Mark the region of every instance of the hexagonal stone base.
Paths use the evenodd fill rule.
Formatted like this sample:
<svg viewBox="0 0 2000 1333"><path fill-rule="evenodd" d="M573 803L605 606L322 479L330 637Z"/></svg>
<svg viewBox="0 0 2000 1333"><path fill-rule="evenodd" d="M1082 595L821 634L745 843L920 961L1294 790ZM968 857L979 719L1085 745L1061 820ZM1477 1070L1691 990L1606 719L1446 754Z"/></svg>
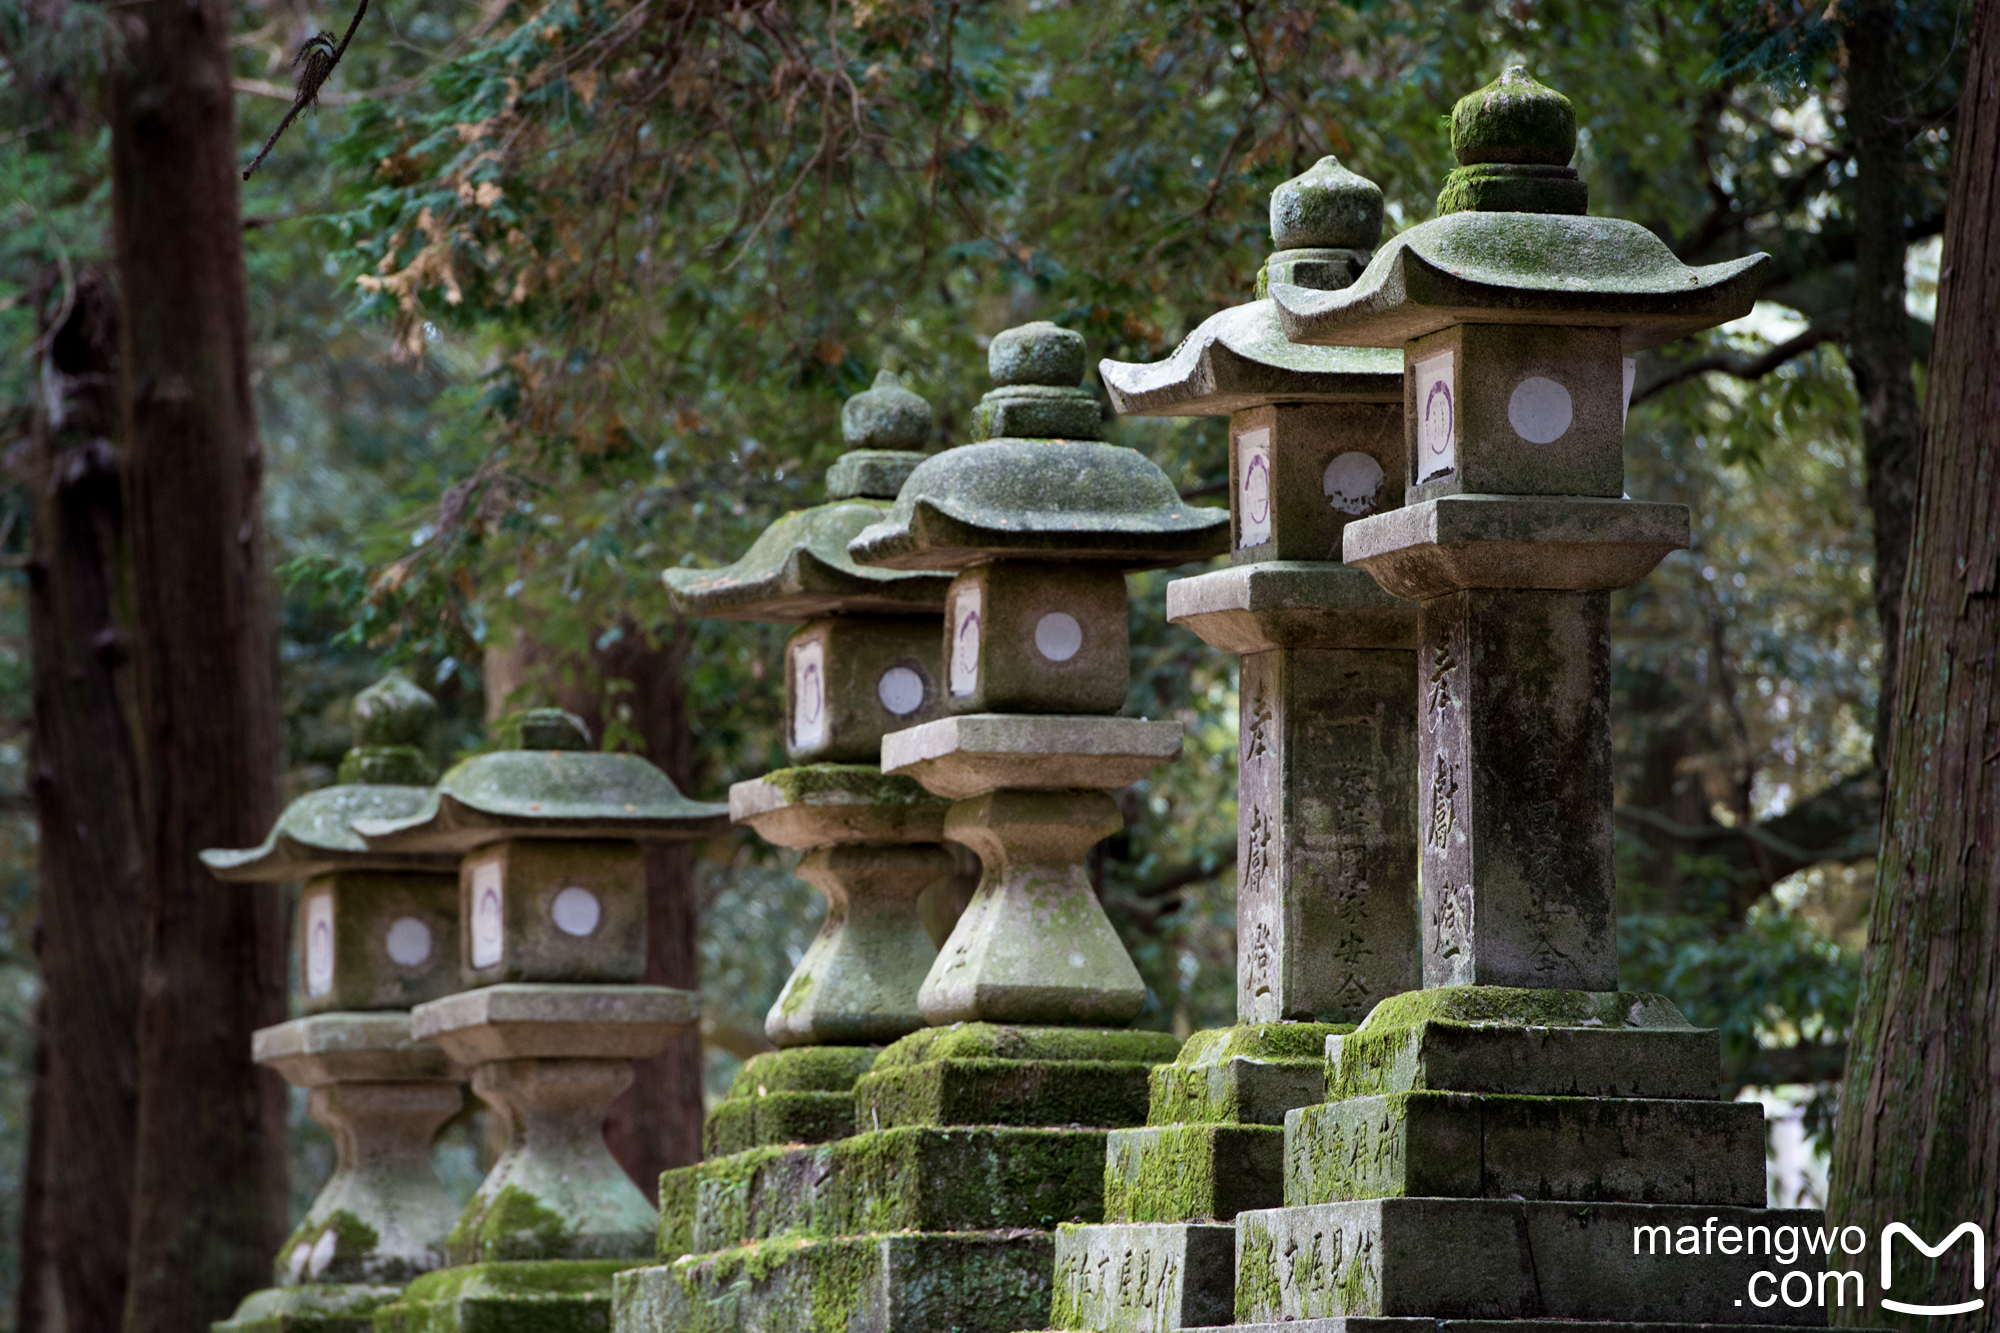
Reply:
<svg viewBox="0 0 2000 1333"><path fill-rule="evenodd" d="M1243 1210L1276 1207L1284 1202L1285 1130L1271 1125L1190 1124L1118 1130L1109 1133L1104 1166L1104 1216L1109 1222L1166 1223L1199 1220L1227 1221Z"/></svg>
<svg viewBox="0 0 2000 1333"><path fill-rule="evenodd" d="M1301 1108L1287 1117L1284 1203L1293 1206L1392 1196L1761 1205L1766 1195L1763 1111L1758 1103L1640 1099L1528 1097L1416 1091Z"/></svg>
<svg viewBox="0 0 2000 1333"><path fill-rule="evenodd" d="M416 1280L396 1301L374 1312L374 1333L610 1333L613 1275L636 1264L634 1259L484 1263L441 1270Z"/></svg>
<svg viewBox="0 0 2000 1333"><path fill-rule="evenodd" d="M1055 1328L1113 1333L1159 1333L1193 1324L1225 1323L1233 1307L1235 1280L1235 1227L1216 1223L1065 1226L1057 1232L1054 1294L1050 1319Z"/></svg>
<svg viewBox="0 0 2000 1333"><path fill-rule="evenodd" d="M619 1333L795 1333L809 1329L837 1329L847 1333L1002 1333L1047 1321L1053 1241L1046 1233L968 1233L858 1236L822 1240L783 1238L623 1273L616 1280L615 1321Z"/></svg>
<svg viewBox="0 0 2000 1333"><path fill-rule="evenodd" d="M1663 1233L1675 1247L1690 1234L1698 1247L1706 1223L1743 1228L1799 1227L1816 1234L1825 1222L1821 1210L1468 1199L1391 1198L1239 1214L1236 1315L1241 1323L1368 1315L1446 1319L1532 1319L1631 1321L1646 1315L1693 1323L1824 1325L1825 1310L1816 1306L1759 1308L1745 1297L1753 1273L1821 1272L1825 1256L1798 1252L1790 1265L1771 1254L1647 1253Z"/></svg>
<svg viewBox="0 0 2000 1333"><path fill-rule="evenodd" d="M372 1311L401 1295L399 1287L350 1284L307 1284L256 1291L244 1299L229 1319L210 1324L211 1333L372 1333Z"/></svg>

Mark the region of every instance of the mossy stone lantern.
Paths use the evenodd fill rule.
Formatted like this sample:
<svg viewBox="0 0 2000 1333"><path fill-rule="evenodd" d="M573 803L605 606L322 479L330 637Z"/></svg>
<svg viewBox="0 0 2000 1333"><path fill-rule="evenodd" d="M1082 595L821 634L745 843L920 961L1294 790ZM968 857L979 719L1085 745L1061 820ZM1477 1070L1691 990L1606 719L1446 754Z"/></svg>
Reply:
<svg viewBox="0 0 2000 1333"><path fill-rule="evenodd" d="M1584 214L1585 188L1569 165L1576 124L1568 102L1515 69L1457 103L1450 130L1458 161L1433 218L1388 242L1353 285L1335 292L1272 284L1287 334L1304 344L1395 347L1404 353L1410 500L1404 508L1348 523L1342 554L1418 607L1418 784L1424 987L1381 1001L1354 1032L1327 1038L1326 1101L1286 1117L1285 1207L1238 1212L1235 1319L1244 1325L1306 1320L1558 1321L1575 1330L1752 1323L1778 1317L1744 1299L1752 1272L1789 1282L1788 1261L1711 1249L1666 1262L1634 1254L1633 1237L1724 1227L1743 1234L1823 1225L1819 1210L1765 1210L1762 1109L1718 1099L1719 1034L1694 1029L1665 997L1618 991L1612 869L1608 598L1688 541L1687 509L1622 497L1626 354L1742 315L1751 308L1765 256L1691 269L1641 226Z"/></svg>
<svg viewBox="0 0 2000 1333"><path fill-rule="evenodd" d="M1043 321L1003 332L988 347L993 384L973 416L987 438L928 458L905 481L890 514L858 535L849 548L858 563L886 568L952 570L944 624L945 717L887 735L882 744L883 771L905 773L955 803L946 819L946 835L973 848L985 863L984 879L924 983L919 1004L928 1022L1123 1025L1143 1007L1144 987L1090 887L1082 860L1091 846L1123 825L1110 793L1181 753L1179 723L1120 717L1129 675L1125 573L1210 557L1226 543L1226 515L1185 503L1159 468L1134 451L1102 442L1097 399L1083 387L1084 341L1075 333Z"/></svg>
<svg viewBox="0 0 2000 1333"><path fill-rule="evenodd" d="M818 1141L852 1132L852 1095L824 1086L836 1064L850 1081L866 1069L871 1055L840 1062L830 1053L786 1055L793 1048L874 1047L924 1026L916 995L936 951L917 909L920 892L954 872L941 828L947 804L907 777L887 776L875 765L883 734L942 712L941 615L949 575L855 565L846 546L859 531L882 518L934 432L930 406L885 370L870 389L847 400L842 415L843 440L851 446L829 469L825 503L780 517L735 564L716 570L670 569L664 575L676 610L687 616L802 624L786 645L786 748L795 765L731 787L731 816L774 844L806 853L796 873L827 895L828 916L766 1018L765 1031L781 1052L752 1059L739 1077L747 1096L730 1095L710 1116L707 1137L711 1158L770 1142Z"/></svg>
<svg viewBox="0 0 2000 1333"><path fill-rule="evenodd" d="M1637 582L1667 554L1689 544L1686 507L1624 499L1623 438L1631 353L1741 316L1752 306L1767 256L1690 269L1643 226L1585 214L1585 188L1567 163L1575 148L1575 117L1566 100L1516 68L1457 104L1450 133L1459 160L1431 221L1407 230L1381 249L1354 286L1332 292L1273 284L1286 332L1299 343L1390 346L1404 353L1409 504L1348 524L1343 554L1394 594L1419 603L1420 769L1425 985L1464 983L1603 990L1616 988L1609 725L1609 591Z"/></svg>
<svg viewBox="0 0 2000 1333"><path fill-rule="evenodd" d="M1232 556L1231 566L1168 584L1167 617L1240 657L1237 1026L1192 1035L1173 1064L1155 1071L1146 1126L1112 1131L1107 1144L1105 1222L1058 1233L1055 1302L1069 1328L1175 1327L1230 1323L1235 1303L1235 1214L1284 1202L1284 1116L1324 1098L1324 1041L1358 1023L1380 999L1418 986L1415 606L1386 594L1364 570L1340 563L1341 533L1352 520L1401 506L1406 473L1401 355L1391 349L1300 346L1285 338L1268 282L1337 290L1357 278L1381 237L1382 192L1329 157L1273 192L1269 209L1274 250L1258 277L1258 299L1211 316L1164 361L1148 365L1099 363L1113 405L1126 415L1226 417L1230 441ZM1158 1275L1144 1284L1118 1279L1133 1271Z"/></svg>
<svg viewBox="0 0 2000 1333"><path fill-rule="evenodd" d="M234 1333L289 1328L347 1332L412 1279L444 1263L444 1241L459 1211L431 1166L430 1147L436 1130L463 1105L462 1073L439 1047L413 1036L409 1005L451 993L460 983L455 948L457 909L455 859L445 854L372 852L349 824L356 817L403 817L422 806L433 774L418 745L436 709L432 698L394 673L356 696L352 709L356 744L339 767L340 782L292 801L259 848L202 853L215 877L231 883L304 882L294 947L303 1017L254 1033L253 1057L309 1093L308 1111L333 1136L334 1172L275 1259L275 1287L251 1294L220 1328Z"/></svg>
<svg viewBox="0 0 2000 1333"><path fill-rule="evenodd" d="M581 721L557 709L537 709L506 718L497 726L504 748L467 759L447 772L422 806L402 818L357 821L356 828L377 852L449 853L459 859L462 965L472 988L415 1009L413 1029L471 1069L473 1088L508 1128L508 1144L445 1241L452 1268L426 1276L379 1317L391 1328L431 1327L424 1319L469 1319L480 1303L560 1300L586 1317L609 1301L610 1274L651 1254L658 1214L611 1157L601 1130L607 1107L632 1080L631 1060L650 1057L699 1016L699 997L691 992L643 984L645 924L642 841L712 837L727 828L725 808L685 798L656 766L637 756L592 751Z"/></svg>

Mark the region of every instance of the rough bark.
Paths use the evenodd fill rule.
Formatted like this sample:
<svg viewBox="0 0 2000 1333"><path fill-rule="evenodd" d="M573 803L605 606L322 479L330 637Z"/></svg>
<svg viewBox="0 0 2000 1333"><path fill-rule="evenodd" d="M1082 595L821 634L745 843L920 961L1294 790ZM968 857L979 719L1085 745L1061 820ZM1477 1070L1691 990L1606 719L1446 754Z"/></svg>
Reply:
<svg viewBox="0 0 2000 1333"><path fill-rule="evenodd" d="M2000 682L1993 659L2000 646L2000 234L1992 223L2000 203L2000 1L1982 0L1972 20L1966 83L1958 121L1922 449L1876 902L1832 1163L1831 1218L1877 1235L1892 1220L1910 1225L1934 1244L1965 1221L2000 1236ZM1900 1242L1894 1250L1892 1298L1938 1305L1984 1296L1986 1308L1948 1319L1901 1315L1875 1307L1834 1309L1835 1320L1955 1333L1994 1328L1995 1275L1975 1290L1964 1241L1933 1260Z"/></svg>
<svg viewBox="0 0 2000 1333"><path fill-rule="evenodd" d="M14 1328L20 1333L43 1333L51 1327L54 1286L50 1176L47 1011L46 990L35 1010L28 1132L23 1159L17 1254L18 1280L14 1302Z"/></svg>
<svg viewBox="0 0 2000 1333"><path fill-rule="evenodd" d="M47 1002L49 1154L64 1167L46 1219L69 1333L116 1333L123 1315L137 1111L139 982L143 934L136 758L131 723L127 578L118 432L119 410L118 301L110 281L90 268L51 293L52 315L29 449L15 469L32 502L32 554L28 568L33 704L31 787L38 820L42 979Z"/></svg>
<svg viewBox="0 0 2000 1333"><path fill-rule="evenodd" d="M248 369L245 290L226 0L146 0L119 11L125 41L109 81L114 242L125 314L126 502L132 569L145 920L139 1030L139 1101L125 1326L128 1333L185 1333L227 1316L242 1295L266 1283L285 1220L286 1125L283 1083L250 1063L252 1030L284 1018L282 913L277 894L218 885L196 859L201 848L253 846L276 816L279 741L274 620L261 517L261 462Z"/></svg>
<svg viewBox="0 0 2000 1333"><path fill-rule="evenodd" d="M531 698L544 698L582 717L594 738L604 737L608 709L629 710L625 720L638 734L644 753L686 792L692 779L692 749L680 644L670 637L652 639L630 626L616 642L592 651L589 671L581 671L550 646L523 635L488 655L485 664L489 717L495 717ZM662 1055L635 1063L635 1083L612 1104L606 1120L606 1139L615 1157L647 1197L655 1198L661 1171L700 1160L704 1109L702 1036L692 1029L676 1037ZM690 845L676 844L647 847L647 983L699 990L699 918Z"/></svg>
<svg viewBox="0 0 2000 1333"><path fill-rule="evenodd" d="M1875 750L1877 765L1885 763L1890 747L1901 633L1901 606L1915 506L1920 418L1912 378L1910 330L1905 301L1907 145L1910 137L1897 67L1896 0L1860 0L1847 33L1848 129L1854 145L1854 291L1848 330L1848 356L1859 399L1875 553L1874 599L1883 643Z"/></svg>

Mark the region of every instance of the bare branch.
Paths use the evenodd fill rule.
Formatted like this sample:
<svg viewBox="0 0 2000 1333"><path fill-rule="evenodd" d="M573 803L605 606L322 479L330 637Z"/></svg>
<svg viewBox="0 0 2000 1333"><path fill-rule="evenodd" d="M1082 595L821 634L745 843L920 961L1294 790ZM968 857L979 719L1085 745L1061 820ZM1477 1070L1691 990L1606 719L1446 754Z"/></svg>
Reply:
<svg viewBox="0 0 2000 1333"><path fill-rule="evenodd" d="M293 62L295 67L303 64L293 104L242 176L246 182L266 158L280 137L303 110L316 105L322 87L348 48L367 10L369 0L361 0L345 33L336 47L331 32L322 31L302 46Z"/></svg>
<svg viewBox="0 0 2000 1333"><path fill-rule="evenodd" d="M1721 372L1743 380L1756 380L1822 343L1844 338L1847 318L1843 314L1813 323L1794 337L1756 354L1720 353L1673 365L1660 375L1634 391L1631 404L1636 406L1672 386L1708 372Z"/></svg>

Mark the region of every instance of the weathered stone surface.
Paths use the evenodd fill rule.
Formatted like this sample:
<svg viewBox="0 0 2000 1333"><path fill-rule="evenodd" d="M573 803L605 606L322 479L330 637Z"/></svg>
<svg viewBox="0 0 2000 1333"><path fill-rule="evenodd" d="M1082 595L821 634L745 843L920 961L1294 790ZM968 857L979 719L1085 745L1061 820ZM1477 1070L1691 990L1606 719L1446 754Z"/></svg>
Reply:
<svg viewBox="0 0 2000 1333"><path fill-rule="evenodd" d="M1241 668L1239 745L1238 1016L1244 1021L1359 1022L1379 1000L1418 985L1417 816L1407 797L1416 785L1416 655L1401 651L1282 649L1244 657Z"/></svg>
<svg viewBox="0 0 2000 1333"><path fill-rule="evenodd" d="M1088 849L1123 826L1115 801L1103 793L1000 790L956 803L946 818L946 835L979 854L985 875L918 991L918 1006L931 1025L961 1022L1122 1025L1137 1016L1144 1004L1145 987L1094 892L1083 861Z"/></svg>
<svg viewBox="0 0 2000 1333"><path fill-rule="evenodd" d="M1004 714L978 714L945 718L886 736L881 750L884 772L908 774L936 794L962 801L1003 790L1111 790L1136 782L1160 764L1181 757L1183 729L1178 721L1107 717Z"/></svg>
<svg viewBox="0 0 2000 1333"><path fill-rule="evenodd" d="M1380 186L1344 168L1336 157L1329 155L1318 160L1309 170L1274 188L1268 205L1271 240L1279 249L1324 248L1372 249L1379 241L1383 223L1383 196Z"/></svg>
<svg viewBox="0 0 2000 1333"><path fill-rule="evenodd" d="M414 814L402 819L356 819L352 823L372 851L464 852L511 837L664 839L679 840L718 836L727 830L727 806L684 798L660 769L637 755L561 750L504 750L473 756L448 771Z"/></svg>
<svg viewBox="0 0 2000 1333"><path fill-rule="evenodd" d="M732 821L746 824L773 845L802 850L835 845L942 842L944 818L952 802L926 791L908 776L885 774L872 765L819 764L773 771L760 778L734 783L728 795Z"/></svg>
<svg viewBox="0 0 2000 1333"><path fill-rule="evenodd" d="M1284 648L1415 650L1416 640L1416 605L1386 593L1373 577L1360 568L1326 561L1261 561L1174 580L1166 586L1167 620L1190 629L1213 647L1241 656Z"/></svg>
<svg viewBox="0 0 2000 1333"><path fill-rule="evenodd" d="M915 906L921 891L954 873L954 858L939 844L826 846L807 853L794 873L823 892L829 906L822 926L766 1017L765 1032L776 1046L890 1042L925 1025L917 996L937 954Z"/></svg>
<svg viewBox="0 0 2000 1333"><path fill-rule="evenodd" d="M239 850L212 849L201 852L201 859L219 881L264 883L307 880L343 869L401 870L450 872L454 858L442 853L385 854L371 851L352 825L358 819L404 819L423 808L432 795L429 787L366 783L346 783L307 793L290 803L259 847Z"/></svg>
<svg viewBox="0 0 2000 1333"><path fill-rule="evenodd" d="M920 450L930 443L935 421L928 402L904 386L899 375L886 369L878 371L870 389L850 397L842 407L842 437L854 452L845 457L855 458L857 454ZM829 498L843 498L845 493L893 498L901 479L882 478L880 484L866 489L848 489L839 461L828 476ZM870 460L862 457L851 469L865 471Z"/></svg>
<svg viewBox="0 0 2000 1333"><path fill-rule="evenodd" d="M1064 1226L1057 1231L1053 1303L1049 1321L1053 1328L1101 1333L1148 1333L1227 1321L1232 1310L1235 1269L1235 1228L1223 1224L1178 1223L1157 1225Z"/></svg>
<svg viewBox="0 0 2000 1333"><path fill-rule="evenodd" d="M1050 559L1111 564L1127 570L1170 566L1220 553L1227 541L1225 511L1186 504L1159 467L1133 450L1093 441L996 438L955 448L930 457L911 474L888 517L857 534L848 549L859 564L895 569L960 570L1001 558Z"/></svg>
<svg viewBox="0 0 2000 1333"><path fill-rule="evenodd" d="M1237 1218L1237 1319L1244 1323L1344 1315L1425 1316L1440 1319L1670 1320L1696 1323L1824 1326L1827 1312L1814 1306L1758 1308L1745 1299L1750 1277L1758 1271L1815 1273L1825 1267L1825 1256L1798 1253L1790 1264L1771 1254L1635 1254L1635 1227L1690 1228L1697 1239L1710 1219L1722 1226L1820 1228L1825 1220L1820 1210L1471 1199L1393 1198L1244 1213Z"/></svg>
<svg viewBox="0 0 2000 1333"><path fill-rule="evenodd" d="M1305 344L1394 347L1453 325L1495 322L1619 328L1626 354L1740 317L1752 307L1770 257L1761 254L1698 268L1687 267L1652 232L1635 223L1599 217L1469 211L1452 213L1409 228L1383 246L1353 286L1331 292L1273 283L1270 291L1288 337Z"/></svg>
<svg viewBox="0 0 2000 1333"><path fill-rule="evenodd" d="M849 556L848 545L858 533L883 519L891 509L885 500L850 498L787 514L765 530L737 562L714 570L670 568L662 576L675 609L685 615L727 620L806 621L834 613L909 615L935 611L941 604L948 577L916 566L898 572L859 565Z"/></svg>
<svg viewBox="0 0 2000 1333"><path fill-rule="evenodd" d="M460 1211L434 1171L430 1149L437 1130L463 1106L463 1089L455 1079L426 1081L330 1083L313 1089L307 1106L312 1117L329 1131L337 1150L333 1173L280 1250L274 1269L277 1284L322 1283L400 1284L444 1264L446 1239Z"/></svg>
<svg viewBox="0 0 2000 1333"><path fill-rule="evenodd" d="M1610 991L1618 986L1614 890L1608 593L1475 590L1427 600L1421 608L1419 664L1423 718L1417 756L1423 896L1423 981L1429 986L1466 984Z"/></svg>
<svg viewBox="0 0 2000 1333"><path fill-rule="evenodd" d="M886 1050L855 1088L856 1119L860 1127L885 1129L909 1125L1130 1126L1145 1122L1148 1100L1148 1075L1153 1066L1171 1060L1180 1044L1168 1034L1080 1028L1042 1028L966 1023L911 1034Z"/></svg>
<svg viewBox="0 0 2000 1333"><path fill-rule="evenodd" d="M1513 66L1492 83L1458 100L1451 119L1452 146L1460 167L1450 174L1438 200L1438 215L1466 211L1584 214L1587 210L1587 189L1570 166L1577 142L1575 114L1567 98L1533 80L1522 66Z"/></svg>
<svg viewBox="0 0 2000 1333"><path fill-rule="evenodd" d="M460 864L457 909L464 980L474 986L501 983L621 983L642 981L645 970L645 867L639 843L625 839L508 838L470 852Z"/></svg>
<svg viewBox="0 0 2000 1333"><path fill-rule="evenodd" d="M940 657L940 623L936 615L916 617L867 616L847 614L816 619L793 635L785 650L785 753L797 765L831 762L874 763L885 733L931 720L943 711L946 700Z"/></svg>
<svg viewBox="0 0 2000 1333"><path fill-rule="evenodd" d="M1419 601L1466 589L1544 589L1562 591L1599 591L1628 586L1640 580L1668 554L1689 544L1688 510L1682 505L1610 499L1460 495L1426 501L1350 525L1343 540L1346 561L1365 569L1395 595Z"/></svg>
<svg viewBox="0 0 2000 1333"><path fill-rule="evenodd" d="M477 988L422 1005L412 1012L412 1033L417 1039L433 1041L462 1064L517 1058L641 1059L656 1054L676 1032L699 1020L700 997L694 992L651 986L603 986L540 984L506 984Z"/></svg>
<svg viewBox="0 0 2000 1333"><path fill-rule="evenodd" d="M394 1302L375 1311L375 1333L610 1333L613 1275L635 1265L630 1259L532 1262L490 1262L447 1269L418 1279Z"/></svg>
<svg viewBox="0 0 2000 1333"><path fill-rule="evenodd" d="M210 1324L211 1333L373 1333L373 1311L400 1296L402 1288L394 1285L339 1284L328 1283L269 1288L251 1294L241 1302L230 1319Z"/></svg>
<svg viewBox="0 0 2000 1333"><path fill-rule="evenodd" d="M1098 369L1116 411L1127 416L1221 416L1279 401L1290 403L1398 402L1402 394L1403 362L1400 352L1392 349L1300 346L1285 337L1274 303L1261 300L1224 310L1206 319L1167 359L1145 365L1102 360ZM1297 259L1274 274L1274 280L1298 282Z"/></svg>
<svg viewBox="0 0 2000 1333"><path fill-rule="evenodd" d="M312 1015L254 1031L252 1052L255 1062L270 1066L294 1086L311 1088L339 1081L414 1081L451 1079L459 1072L440 1047L412 1036L412 1019L407 1012L385 1011Z"/></svg>
<svg viewBox="0 0 2000 1333"><path fill-rule="evenodd" d="M459 953L459 887L456 873L354 868L350 865L326 871L308 882L295 913L296 988L300 1008L308 1014L402 1009L454 992L463 985Z"/></svg>
<svg viewBox="0 0 2000 1333"><path fill-rule="evenodd" d="M1393 1196L1492 1198L1761 1206L1765 1199L1764 1118L1759 1103L1677 1100L1503 1096L1442 1092L1418 1092L1353 1099L1292 1111L1286 1129L1284 1204L1294 1206Z"/></svg>
<svg viewBox="0 0 2000 1333"><path fill-rule="evenodd" d="M1227 1221L1243 1210L1276 1207L1283 1202L1285 1131L1273 1125L1235 1125L1194 1123L1115 1130L1109 1135L1104 1158L1105 1219L1121 1223L1164 1223L1200 1220Z"/></svg>
<svg viewBox="0 0 2000 1333"><path fill-rule="evenodd" d="M1152 1073L1148 1126L1163 1126L1201 1123L1282 1126L1288 1111L1325 1100L1327 1038L1353 1031L1351 1025L1296 1022L1245 1023L1191 1034L1172 1063L1157 1066Z"/></svg>
<svg viewBox="0 0 2000 1333"><path fill-rule="evenodd" d="M622 1330L673 1330L677 1333L797 1333L801 1330L840 1330L856 1333L1006 1333L1047 1320L1053 1240L1045 1234L970 1232L765 1241L618 1275L615 1325Z"/></svg>
<svg viewBox="0 0 2000 1333"><path fill-rule="evenodd" d="M827 500L834 501L856 498L893 500L907 476L926 455L919 452L889 449L858 448L842 455L829 467L826 479ZM869 395L863 394L850 399L843 411L844 424L854 413L855 403ZM924 408L924 436L929 436L930 415L927 403Z"/></svg>
<svg viewBox="0 0 2000 1333"><path fill-rule="evenodd" d="M1285 403L1245 408L1231 415L1229 468L1233 484L1231 558L1237 564L1276 560L1339 561L1344 527L1364 515L1394 510L1403 504L1408 467L1404 425L1398 397L1334 405Z"/></svg>
<svg viewBox="0 0 2000 1333"><path fill-rule="evenodd" d="M1353 1033L1327 1038L1327 1101L1426 1090L1527 1095L1713 1099L1720 1081L1719 1036L1713 1029L1696 1030L1665 997L1641 993L1516 989L1484 986L1430 988L1385 1000Z"/></svg>
<svg viewBox="0 0 2000 1333"><path fill-rule="evenodd" d="M951 714L1114 714L1123 707L1130 670L1125 577L1118 569L1010 560L968 568L954 580L946 602L944 647L945 707Z"/></svg>
<svg viewBox="0 0 2000 1333"><path fill-rule="evenodd" d="M629 1060L571 1058L494 1060L483 1063L473 1072L472 1087L509 1128L508 1145L466 1206L446 1241L446 1252L455 1265L511 1260L633 1258L651 1255L657 1232L657 1212L609 1153L601 1130L608 1105L633 1081Z"/></svg>
<svg viewBox="0 0 2000 1333"><path fill-rule="evenodd" d="M775 1091L752 1099L719 1102L707 1115L704 1126L704 1153L710 1157L718 1157L765 1145L822 1142L847 1136L856 1130L852 1094L802 1091Z"/></svg>

